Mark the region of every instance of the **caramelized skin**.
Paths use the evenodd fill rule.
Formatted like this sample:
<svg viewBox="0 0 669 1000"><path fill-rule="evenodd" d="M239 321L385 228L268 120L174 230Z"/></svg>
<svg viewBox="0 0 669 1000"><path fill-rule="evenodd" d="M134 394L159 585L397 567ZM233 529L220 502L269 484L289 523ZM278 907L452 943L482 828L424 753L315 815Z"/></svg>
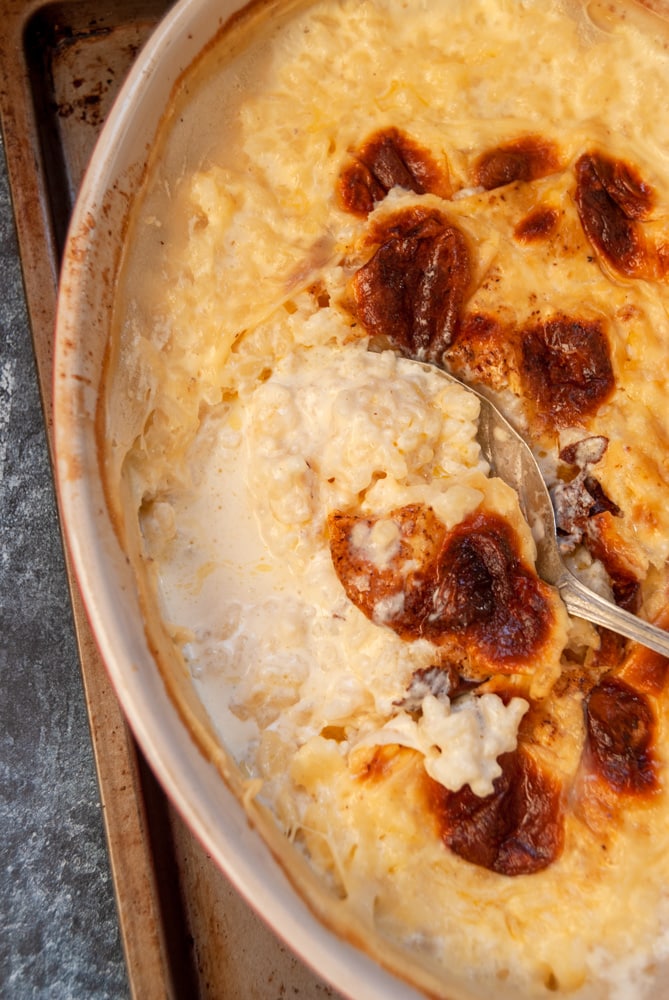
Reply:
<svg viewBox="0 0 669 1000"><path fill-rule="evenodd" d="M639 610L641 585L635 570L625 558L625 553L617 536L608 530L610 521L608 516L618 510L598 510L594 507L586 527L585 545L594 558L599 559L605 568L610 580L614 598L617 604L634 613Z"/></svg>
<svg viewBox="0 0 669 1000"><path fill-rule="evenodd" d="M529 874L542 870L552 863L561 853L564 837L564 816L561 801L561 785L555 778L537 764L525 749L519 748L513 752L504 754L498 759L503 773L495 780L492 794L482 798L475 795L467 785L453 793L428 777L428 800L432 812L437 820L443 841L452 851L469 862L507 876Z"/></svg>
<svg viewBox="0 0 669 1000"><path fill-rule="evenodd" d="M556 145L540 136L526 136L501 145L485 152L478 158L474 166L474 184L489 190L515 182L525 182L532 181L555 172L560 168L560 160Z"/></svg>
<svg viewBox="0 0 669 1000"><path fill-rule="evenodd" d="M328 521L334 567L350 599L370 618L395 630L403 639L427 638L441 647L441 662L415 674L400 707L417 713L425 693L453 699L488 672L490 691L524 682L550 632L553 614L541 582L519 559L517 543L509 526L495 515L476 513L449 533L429 508L413 504L390 513L401 533L395 555L379 566L351 542L356 524L372 529L376 519L336 513ZM383 339L408 357L440 363L446 358L453 368L499 390L508 385L510 372L518 372L531 419L548 431L585 424L613 392L615 382L604 324L581 316L559 315L515 329L495 316L463 311L473 274L470 248L461 231L440 211L419 207L396 213L369 230L368 241L375 253L353 278L352 290L359 321L369 335ZM565 803L601 833L630 799L641 804L659 788L654 699L662 694L669 674L669 660L603 630L600 648L584 664L568 663L550 698L559 699L574 691L583 700L586 743L577 779L570 789L528 748L540 745L551 720L548 702L534 702L520 726L518 749L499 758L502 771L490 796L478 798L468 786L452 793L422 772L427 807L446 846L465 860L508 877L542 870L558 857L563 847ZM600 257L622 277L656 279L667 271L662 248L651 246L642 227L654 205L654 192L632 166L598 152L588 152L577 160L575 201L584 233ZM385 129L363 143L339 179L339 199L346 210L365 217L393 186L449 198L448 179L428 154L396 129ZM564 497L564 531L575 534L607 568L618 603L635 609L640 591L637 574L611 525L621 512L584 464ZM487 190L535 180L561 168L556 146L539 136L526 136L484 152L474 164L473 183ZM515 225L514 239L531 246L554 236L561 214L551 206L536 205ZM379 747L358 777L371 781L384 781L407 751L399 747ZM577 466L578 441L559 457ZM470 675L462 667L479 662Z"/></svg>
<svg viewBox="0 0 669 1000"><path fill-rule="evenodd" d="M625 163L596 152L584 154L576 163L576 204L584 231L591 244L605 259L611 267L626 277L652 279L658 275L658 260L654 248L648 246L640 220L647 216L653 204L653 192L633 168Z"/></svg>
<svg viewBox="0 0 669 1000"><path fill-rule="evenodd" d="M444 628L466 635L489 662L502 665L508 661L523 662L534 656L544 643L552 622L552 613L546 597L545 588L533 572L520 561L517 542L509 525L503 519L491 514L477 513L457 526L447 538L432 567L427 585L410 607L410 615L427 638L437 637Z"/></svg>
<svg viewBox="0 0 669 1000"><path fill-rule="evenodd" d="M614 516L621 516L621 510L608 496L599 482L595 477L587 476L584 481L585 486L592 499L592 505L589 510L589 516L593 517L602 513L606 512Z"/></svg>
<svg viewBox="0 0 669 1000"><path fill-rule="evenodd" d="M380 245L370 260L354 276L352 287L358 318L368 334L383 337L406 356L425 361L439 361L458 327L464 300L471 278L470 254L464 235L438 211L415 208L393 215L373 231L370 238Z"/></svg>
<svg viewBox="0 0 669 1000"><path fill-rule="evenodd" d="M354 154L352 160L339 177L339 199L345 210L360 216L367 216L394 186L398 186L418 194L432 193L447 197L451 194L447 176L439 168L430 154L398 129L390 128L373 134Z"/></svg>
<svg viewBox="0 0 669 1000"><path fill-rule="evenodd" d="M669 674L669 658L662 655L641 645L637 645L631 648L620 676L637 690L652 696L659 696L664 690ZM667 624L660 626L667 629Z"/></svg>
<svg viewBox="0 0 669 1000"><path fill-rule="evenodd" d="M368 552L354 544L354 532L361 527L370 530L382 519L334 512L328 518L328 530L333 566L349 598L370 620L385 619L382 613L383 603L422 585L422 572L412 567L422 567L430 563L445 537L445 528L430 508L420 504L411 504L393 511L387 516L399 531L397 551L387 565L381 567L370 561ZM404 611L404 601L393 618L385 623L398 630Z"/></svg>
<svg viewBox="0 0 669 1000"><path fill-rule="evenodd" d="M614 790L621 793L645 793L655 790L657 786L656 763L652 749L655 727L655 718L648 697L634 689L618 678L606 677L592 690L588 699L586 713L589 752L591 756L594 771Z"/></svg>
<svg viewBox="0 0 669 1000"><path fill-rule="evenodd" d="M591 416L612 393L615 386L608 341L601 322L563 316L527 328L522 331L520 376L527 397L533 405L536 417L546 426L559 428L580 425L585 417Z"/></svg>
<svg viewBox="0 0 669 1000"><path fill-rule="evenodd" d="M397 554L386 568L378 569L353 542L353 532L357 523L371 529L374 519L336 513L329 520L330 546L335 570L350 600L370 619L386 625L408 641L424 637L437 644L448 644L485 666L490 673L528 669L548 639L554 617L547 586L520 560L518 543L508 523L492 513L476 512L448 533L429 508L411 504L388 515L401 529L401 541Z"/></svg>
<svg viewBox="0 0 669 1000"><path fill-rule="evenodd" d="M516 368L515 356L516 350L511 333L496 316L480 312L470 312L465 314L456 336L444 355L444 360L451 370L462 375L465 380L483 384L497 390L503 390L508 384L510 372Z"/></svg>
<svg viewBox="0 0 669 1000"><path fill-rule="evenodd" d="M539 206L522 219L516 226L514 230L514 237L522 243L535 243L547 238L552 234L556 227L559 219L559 214L557 210L548 206Z"/></svg>
<svg viewBox="0 0 669 1000"><path fill-rule="evenodd" d="M659 696L664 690L669 674L669 659L643 646L631 643L623 666L619 673L622 679L635 689L652 696ZM654 619L654 623L665 630L669 630L669 603L667 603L658 617Z"/></svg>
<svg viewBox="0 0 669 1000"><path fill-rule="evenodd" d="M615 382L608 341L602 322L577 316L558 315L518 328L507 326L494 316L472 312L464 315L444 356L449 366L469 380L476 380L498 391L506 387L511 370L518 373L530 418L546 430L583 425L614 392Z"/></svg>
<svg viewBox="0 0 669 1000"><path fill-rule="evenodd" d="M612 200L621 210L627 218L641 220L648 217L653 207L655 199L653 190L643 179L637 170L624 161L607 156L601 153L591 155L599 180Z"/></svg>
<svg viewBox="0 0 669 1000"><path fill-rule="evenodd" d="M656 700L662 698L669 670L669 660L635 643L628 643L612 633L602 629L600 650L595 651L580 675L583 680L585 737L579 772L570 795L571 810L604 841L615 835L617 819L625 809L646 807L660 790L659 765L655 750L658 734L657 720L659 707ZM669 611L656 621L663 628L669 623Z"/></svg>

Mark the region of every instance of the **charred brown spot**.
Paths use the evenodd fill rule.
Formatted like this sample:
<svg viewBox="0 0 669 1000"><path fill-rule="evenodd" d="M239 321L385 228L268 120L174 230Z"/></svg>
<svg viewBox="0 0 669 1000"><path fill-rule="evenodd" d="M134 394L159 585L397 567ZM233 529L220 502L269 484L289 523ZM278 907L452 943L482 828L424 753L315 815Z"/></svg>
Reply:
<svg viewBox="0 0 669 1000"><path fill-rule="evenodd" d="M655 199L653 190L643 179L637 169L625 162L599 153L590 156L599 180L609 196L620 208L628 219L644 219L649 215L653 207Z"/></svg>
<svg viewBox="0 0 669 1000"><path fill-rule="evenodd" d="M512 876L535 873L549 866L561 854L564 838L560 783L537 764L523 748L499 757L502 774L495 780L492 794L481 799L466 786L454 793L428 778L428 801L436 818L443 841L457 855L472 863L503 875Z"/></svg>
<svg viewBox="0 0 669 1000"><path fill-rule="evenodd" d="M624 663L626 658L627 640L620 635L606 629L600 629L600 649L590 651L588 659L588 669L583 674L583 684L581 688L584 694L588 694L599 680L605 675L618 670Z"/></svg>
<svg viewBox="0 0 669 1000"><path fill-rule="evenodd" d="M450 187L444 171L440 170L430 153L398 129L391 128L376 133L356 151L350 164L344 169L339 179L339 194L343 208L357 215L365 216L371 212L377 202L381 201L393 187L398 186L419 194L432 193L446 197L450 197Z"/></svg>
<svg viewBox="0 0 669 1000"><path fill-rule="evenodd" d="M631 574L627 573L621 574L617 574L609 572L611 583L614 601L620 607L633 613L637 612L641 603L641 586L639 580Z"/></svg>
<svg viewBox="0 0 669 1000"><path fill-rule="evenodd" d="M575 166L576 180L576 204L583 229L589 241L611 266L624 275L635 278L655 276L657 265L655 250L648 246L640 222L649 212L654 200L652 191L631 166L598 153L589 153L580 157Z"/></svg>
<svg viewBox="0 0 669 1000"><path fill-rule="evenodd" d="M370 758L366 760L363 767L356 775L359 779L373 782L385 780L392 771L399 758L404 752L404 748L394 744L376 746Z"/></svg>
<svg viewBox="0 0 669 1000"><path fill-rule="evenodd" d="M590 321L567 317L558 317L522 330L521 350L522 367L520 372L526 395L534 406L538 419L546 425L558 428L578 425L587 416L592 415L611 394L615 385L607 338L600 321Z"/></svg>
<svg viewBox="0 0 669 1000"><path fill-rule="evenodd" d="M383 199L387 192L376 179L370 169L362 161L355 161L348 166L339 179L339 193L342 206L351 213L362 216L367 216L373 209L375 204Z"/></svg>
<svg viewBox="0 0 669 1000"><path fill-rule="evenodd" d="M586 476L584 482L585 487L592 499L592 503L589 512L589 516L593 517L604 512L609 513L613 516L618 517L622 516L622 511L608 496L604 490L600 482L593 476Z"/></svg>
<svg viewBox="0 0 669 1000"><path fill-rule="evenodd" d="M627 647L624 662L616 676L628 683L634 690L655 696L663 692L669 676L669 658L636 643L629 643ZM669 605L665 604L657 617L653 619L653 623L659 627L669 631Z"/></svg>
<svg viewBox="0 0 669 1000"><path fill-rule="evenodd" d="M556 146L551 142L539 136L525 136L487 151L480 156L474 166L474 178L475 184L489 190L515 182L528 182L553 173L560 168L560 158Z"/></svg>
<svg viewBox="0 0 669 1000"><path fill-rule="evenodd" d="M496 670L504 671L531 664L549 635L554 616L547 586L521 561L515 532L501 517L488 513L475 513L448 532L429 509L411 505L389 514L402 526L404 538L391 568L381 570L357 554L351 538L356 520L371 526L371 520L336 514L330 518L330 543L334 567L349 597L369 618L389 627L407 640L426 638L437 644L450 644L495 665Z"/></svg>
<svg viewBox="0 0 669 1000"><path fill-rule="evenodd" d="M559 214L556 209L546 206L540 206L523 218L515 227L514 234L517 240L526 243L533 243L547 238L556 227L559 219Z"/></svg>
<svg viewBox="0 0 669 1000"><path fill-rule="evenodd" d="M515 365L514 345L508 331L496 316L483 313L469 313L464 316L452 343L447 349L444 358L449 368L469 380L499 389L505 388L508 384L509 372Z"/></svg>
<svg viewBox="0 0 669 1000"><path fill-rule="evenodd" d="M546 598L544 587L534 573L522 564L518 554L518 544L513 530L503 519L491 514L475 514L457 526L448 536L436 562L427 587L407 602L410 616L420 624L420 633L432 639L445 629L468 635L488 659L499 662L528 658L544 643L552 621L552 612Z"/></svg>
<svg viewBox="0 0 669 1000"><path fill-rule="evenodd" d="M370 261L355 274L352 288L359 320L369 335L385 338L405 355L419 360L438 361L457 330L464 300L471 278L470 255L465 236L439 212L414 209L393 216L372 232L372 239L380 245Z"/></svg>
<svg viewBox="0 0 669 1000"><path fill-rule="evenodd" d="M655 729L654 713L647 697L617 678L605 678L592 690L587 703L586 716L589 752L596 772L617 792L636 793L652 792L657 786L656 764L652 747Z"/></svg>
<svg viewBox="0 0 669 1000"><path fill-rule="evenodd" d="M594 435L572 442L561 449L559 453L560 460L570 465L574 465L583 470L600 461L604 456L609 444L609 439L602 435Z"/></svg>
<svg viewBox="0 0 669 1000"><path fill-rule="evenodd" d="M587 523L585 542L587 548L593 557L602 563L609 577L615 602L620 606L632 612L636 612L639 606L641 585L636 571L625 559L625 554L615 536L606 531L603 518L596 515Z"/></svg>
<svg viewBox="0 0 669 1000"><path fill-rule="evenodd" d="M638 644L634 644L629 652L623 669L625 677L636 689L652 695L660 695L664 689L669 675L669 658Z"/></svg>
<svg viewBox="0 0 669 1000"><path fill-rule="evenodd" d="M435 546L439 546L447 531L431 508L415 503L394 510L386 517L398 530L397 549L392 560L382 568L370 561L366 547L358 543L381 519L333 511L328 520L328 527L331 555L335 571L351 601L371 620L376 620L386 601L392 607L398 596L403 599L403 588L414 586L415 571L404 572L405 566L421 566L431 561Z"/></svg>

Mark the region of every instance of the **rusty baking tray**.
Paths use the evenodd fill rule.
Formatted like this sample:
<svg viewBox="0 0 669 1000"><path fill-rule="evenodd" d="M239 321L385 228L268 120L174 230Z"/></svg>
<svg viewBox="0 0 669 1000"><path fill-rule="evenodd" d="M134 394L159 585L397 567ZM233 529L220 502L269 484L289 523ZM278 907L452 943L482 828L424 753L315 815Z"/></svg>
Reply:
<svg viewBox="0 0 669 1000"><path fill-rule="evenodd" d="M191 997L266 1000L282 997L333 998L337 995L289 952L232 888L187 829L153 777L126 724L91 636L75 580L68 569L79 651L130 988L136 998ZM0 41L0 110L26 296L48 438L51 447L51 376L58 273L70 212L96 139L120 85L146 39L170 5L168 0L121 0L103 5L97 0L0 0L3 29Z"/></svg>

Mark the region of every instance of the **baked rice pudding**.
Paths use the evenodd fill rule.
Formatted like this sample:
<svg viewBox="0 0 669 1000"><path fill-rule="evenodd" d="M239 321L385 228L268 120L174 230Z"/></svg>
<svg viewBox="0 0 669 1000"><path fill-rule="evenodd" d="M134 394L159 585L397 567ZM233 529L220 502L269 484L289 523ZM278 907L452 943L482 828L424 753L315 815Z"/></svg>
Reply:
<svg viewBox="0 0 669 1000"><path fill-rule="evenodd" d="M668 625L669 487L669 121L662 112L669 70L668 23L639 5L522 0L318 0L255 6L239 17L180 83L128 230L101 421L105 479L120 536L137 570L150 633L163 669L192 680L214 732L239 769L247 805L266 808L293 851L306 859L332 902L322 915L433 995L446 968L473 995L639 998L659 995L658 969L669 951L669 844L667 660L567 614L558 595L534 572L535 540L514 492L490 473L476 440L478 400L413 361L444 367L491 396L533 447L553 494L563 551L575 573L608 598L661 625Z"/></svg>

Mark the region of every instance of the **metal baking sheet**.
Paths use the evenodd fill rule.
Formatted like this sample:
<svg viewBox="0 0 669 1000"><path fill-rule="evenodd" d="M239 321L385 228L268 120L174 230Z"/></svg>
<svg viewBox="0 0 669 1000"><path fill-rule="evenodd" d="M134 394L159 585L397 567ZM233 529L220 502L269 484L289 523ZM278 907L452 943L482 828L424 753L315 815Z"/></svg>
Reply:
<svg viewBox="0 0 669 1000"><path fill-rule="evenodd" d="M92 639L75 579L68 568L78 644L130 987L137 998L190 997L260 1000L283 997L337 998L333 990L291 954L228 883L175 812L148 768L126 724ZM48 437L51 446L51 378L58 272L71 209L95 142L120 85L138 52L169 5L168 0L119 0L105 7L96 0L39 3L34 0L0 0L3 31L0 40L0 110L26 295Z"/></svg>

